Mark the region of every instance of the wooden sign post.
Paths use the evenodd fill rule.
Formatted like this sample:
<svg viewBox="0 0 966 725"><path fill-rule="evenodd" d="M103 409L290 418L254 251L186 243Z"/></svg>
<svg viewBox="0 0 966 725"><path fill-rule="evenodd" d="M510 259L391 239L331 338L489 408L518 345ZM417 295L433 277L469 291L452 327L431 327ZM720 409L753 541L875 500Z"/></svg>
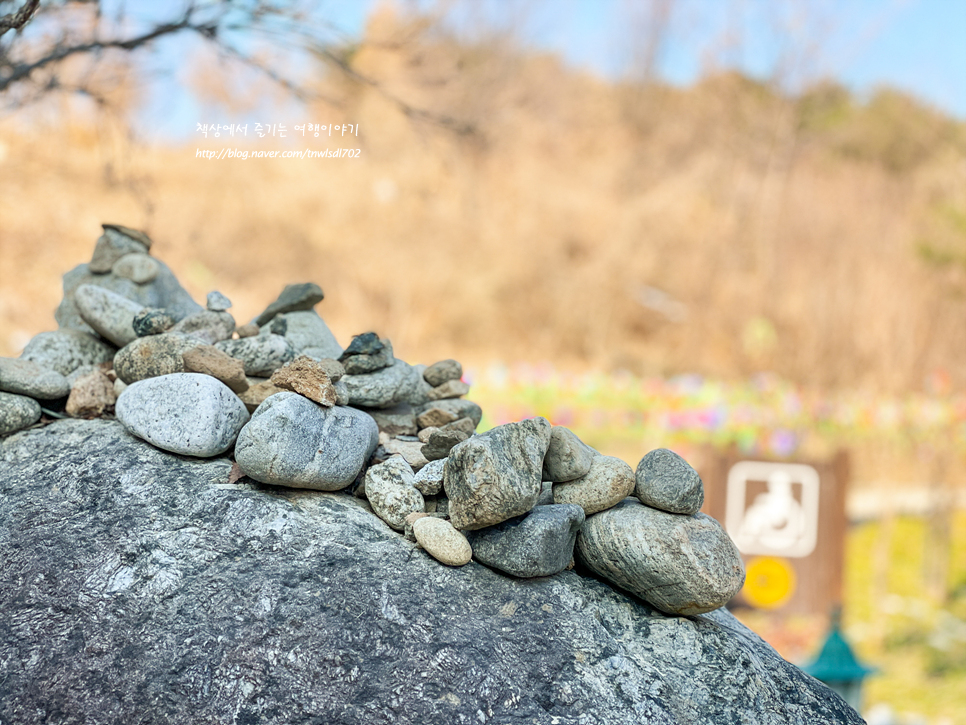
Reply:
<svg viewBox="0 0 966 725"><path fill-rule="evenodd" d="M745 585L730 605L783 613L826 615L841 605L845 533L846 529L845 496L849 472L848 455L842 451L828 461L794 461L742 456L732 449L724 452L708 448L701 472L705 487L705 503L702 510L719 521L737 545L744 559L747 573Z"/></svg>

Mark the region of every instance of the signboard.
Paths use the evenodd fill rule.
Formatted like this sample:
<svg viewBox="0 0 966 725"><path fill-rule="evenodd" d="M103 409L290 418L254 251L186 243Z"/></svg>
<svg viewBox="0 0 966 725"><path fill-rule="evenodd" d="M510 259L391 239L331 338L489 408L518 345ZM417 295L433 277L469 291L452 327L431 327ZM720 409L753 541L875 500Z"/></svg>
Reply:
<svg viewBox="0 0 966 725"><path fill-rule="evenodd" d="M721 522L742 553L746 567L746 583L731 605L790 613L827 615L841 600L845 526L845 491L848 473L848 458L843 452L828 461L745 460L734 451L723 452L707 448L700 472L705 485L705 504L702 510Z"/></svg>

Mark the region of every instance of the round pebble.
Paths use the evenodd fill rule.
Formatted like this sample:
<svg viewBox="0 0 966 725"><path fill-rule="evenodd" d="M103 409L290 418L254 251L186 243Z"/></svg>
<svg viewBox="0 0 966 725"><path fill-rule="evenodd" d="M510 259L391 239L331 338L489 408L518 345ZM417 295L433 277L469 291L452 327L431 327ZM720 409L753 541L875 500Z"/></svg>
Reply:
<svg viewBox="0 0 966 725"><path fill-rule="evenodd" d="M451 566L463 566L471 560L473 554L471 546L465 536L444 519L428 516L415 520L412 525L413 533L418 543L434 558L444 564Z"/></svg>

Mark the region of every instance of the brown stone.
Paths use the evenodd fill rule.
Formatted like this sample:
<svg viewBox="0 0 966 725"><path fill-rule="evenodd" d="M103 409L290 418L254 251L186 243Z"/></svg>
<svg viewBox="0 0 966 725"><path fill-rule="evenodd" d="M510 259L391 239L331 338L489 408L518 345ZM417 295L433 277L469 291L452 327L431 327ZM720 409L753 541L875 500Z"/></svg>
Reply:
<svg viewBox="0 0 966 725"><path fill-rule="evenodd" d="M250 413L254 413L260 404L269 397L284 390L278 387L268 380L263 381L252 385L245 391L238 395Z"/></svg>
<svg viewBox="0 0 966 725"><path fill-rule="evenodd" d="M284 390L290 390L326 407L336 406L337 398L336 390L323 365L315 359L302 355L281 367L272 374L270 382Z"/></svg>
<svg viewBox="0 0 966 725"><path fill-rule="evenodd" d="M436 427L423 428L423 429L419 431L418 436L418 440L423 443L428 443L430 438L435 431L440 429Z"/></svg>
<svg viewBox="0 0 966 725"><path fill-rule="evenodd" d="M66 407L67 414L73 417L91 418L103 415L107 409L115 404L116 400L114 385L101 368L78 377L71 388Z"/></svg>
<svg viewBox="0 0 966 725"><path fill-rule="evenodd" d="M454 430L464 432L469 436L474 434L476 427L476 423L470 417L465 417L441 426L441 430Z"/></svg>
<svg viewBox="0 0 966 725"><path fill-rule="evenodd" d="M239 338L244 338L256 336L259 334L260 327L252 321L248 323L240 326L236 326L235 331Z"/></svg>
<svg viewBox="0 0 966 725"><path fill-rule="evenodd" d="M460 380L450 380L440 385L429 390L427 394L430 400L439 400L453 398L458 398L468 393L470 389L470 385Z"/></svg>
<svg viewBox="0 0 966 725"><path fill-rule="evenodd" d="M416 417L416 421L419 428L439 427L457 420L457 416L452 412L436 407L432 407Z"/></svg>
<svg viewBox="0 0 966 725"><path fill-rule="evenodd" d="M207 345L200 345L185 352L182 356L186 372L194 372L209 375L219 380L229 387L234 393L241 393L249 389L249 381L244 373L243 363L213 346Z"/></svg>

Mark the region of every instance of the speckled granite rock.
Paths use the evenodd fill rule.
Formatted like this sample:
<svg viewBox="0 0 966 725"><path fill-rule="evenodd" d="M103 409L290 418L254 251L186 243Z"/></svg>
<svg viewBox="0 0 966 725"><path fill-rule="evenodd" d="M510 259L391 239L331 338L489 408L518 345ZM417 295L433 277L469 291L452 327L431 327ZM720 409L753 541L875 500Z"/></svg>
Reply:
<svg viewBox="0 0 966 725"><path fill-rule="evenodd" d="M215 343L216 347L231 356L242 361L247 376L269 376L276 370L286 363L294 359L297 354L295 349L284 337L272 334L244 338L237 340L226 340Z"/></svg>
<svg viewBox="0 0 966 725"><path fill-rule="evenodd" d="M592 571L611 583L633 593L666 613L686 615L702 614L723 606L741 589L745 574L741 554L717 521L702 513L689 516L667 513L644 505L634 498L627 498L615 507L587 517L578 538L577 551L582 562Z"/></svg>
<svg viewBox="0 0 966 725"><path fill-rule="evenodd" d="M667 449L656 449L646 454L637 467L634 493L640 501L646 505L672 513L685 514L693 514L699 511L704 501L703 483L698 473L679 455Z"/></svg>
<svg viewBox="0 0 966 725"><path fill-rule="evenodd" d="M474 558L484 564L517 577L526 578L548 576L564 571L573 558L574 545L579 530L586 517L580 507L572 504L555 504L536 507L526 514L484 529L465 532L474 553Z"/></svg>
<svg viewBox="0 0 966 725"><path fill-rule="evenodd" d="M46 366L30 360L0 357L0 391L46 400L61 398L69 393L70 386L66 377L60 373Z"/></svg>
<svg viewBox="0 0 966 725"><path fill-rule="evenodd" d="M129 279L111 274L95 274L84 264L77 266L63 276L64 297L54 314L60 329L73 329L91 333L92 329L81 317L74 301L76 289L85 283L105 288L145 307L163 309L176 321L203 309L181 286L172 272L162 261L155 260L159 268L156 277L146 284L139 284Z"/></svg>
<svg viewBox="0 0 966 725"><path fill-rule="evenodd" d="M570 430L561 426L554 426L551 432L551 440L543 465L543 479L554 483L572 481L587 474L594 459L599 454L594 449L584 443Z"/></svg>
<svg viewBox="0 0 966 725"><path fill-rule="evenodd" d="M117 349L92 334L74 330L59 330L39 333L26 346L20 358L39 363L65 376L69 375L79 368L85 366L93 366L112 360Z"/></svg>
<svg viewBox="0 0 966 725"><path fill-rule="evenodd" d="M542 462L550 440L551 426L545 418L535 418L498 426L480 435L474 436L456 445L450 450L444 473L444 488L449 499L451 521L456 529L478 529L493 525L527 512L534 507L542 489L541 482Z"/></svg>
<svg viewBox="0 0 966 725"><path fill-rule="evenodd" d="M183 354L200 345L198 341L173 333L164 333L138 338L118 351L114 359L114 369L118 377L128 384L149 378L186 371Z"/></svg>
<svg viewBox="0 0 966 725"><path fill-rule="evenodd" d="M370 467L365 474L365 494L375 514L393 528L400 531L404 529L406 518L411 513L424 512L425 504L422 494L414 487L414 473L412 468L401 456L395 455L384 462Z"/></svg>
<svg viewBox="0 0 966 725"><path fill-rule="evenodd" d="M324 408L296 393L280 392L269 397L261 404L238 436L235 453L237 463L246 474L255 480L276 485L321 490L338 490L346 487L354 481L378 443L378 430L371 417L360 411L342 406Z"/></svg>
<svg viewBox="0 0 966 725"><path fill-rule="evenodd" d="M611 508L633 493L635 484L634 472L628 464L622 460L614 457L597 455L594 459L588 472L576 480L553 484L552 492L554 503L573 503L582 507L587 516Z"/></svg>
<svg viewBox="0 0 966 725"><path fill-rule="evenodd" d="M693 617L668 617L597 580L566 572L545 579L517 581L474 562L458 568L445 567L379 521L351 496L229 483L230 461L189 459L167 454L125 434L117 422L68 420L0 440L0 663L0 722L21 725L257 723L261 725L519 723L574 725L745 723L760 725L857 725L863 721L835 693L792 666L724 610Z"/></svg>
<svg viewBox="0 0 966 725"><path fill-rule="evenodd" d="M211 376L199 373L175 373L141 380L130 384L117 399L115 409L116 417L129 432L165 450L184 455L206 457L219 455L231 448L242 427L250 417L243 403L225 384Z"/></svg>
<svg viewBox="0 0 966 725"><path fill-rule="evenodd" d="M118 347L122 347L137 338L133 325L134 318L142 310L143 306L120 295L97 285L87 284L78 287L75 293L75 304L82 319L100 335Z"/></svg>
<svg viewBox="0 0 966 725"><path fill-rule="evenodd" d="M285 329L281 334L286 338L296 351L317 359L329 358L338 359L342 353L342 348L324 321L315 310L303 310L290 312L278 315L271 325L266 325L258 331L258 334L268 334L275 329Z"/></svg>
<svg viewBox="0 0 966 725"><path fill-rule="evenodd" d="M29 397L4 392L0 392L0 435L5 435L22 429L35 423L40 419L42 411L39 402Z"/></svg>
<svg viewBox="0 0 966 725"><path fill-rule="evenodd" d="M404 361L396 359L391 366L369 373L358 375L345 375L341 380L349 390L349 405L368 408L388 408L402 402L407 402L419 378L418 372Z"/></svg>

